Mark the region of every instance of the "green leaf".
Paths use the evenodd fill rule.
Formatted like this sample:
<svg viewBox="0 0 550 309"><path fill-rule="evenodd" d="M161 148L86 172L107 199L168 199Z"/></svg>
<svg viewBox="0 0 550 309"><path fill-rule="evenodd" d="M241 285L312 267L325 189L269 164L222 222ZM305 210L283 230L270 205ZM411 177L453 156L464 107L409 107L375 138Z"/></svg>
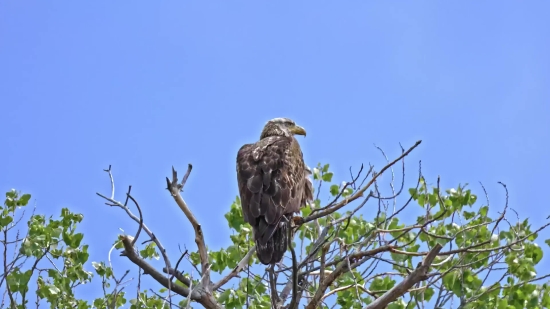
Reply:
<svg viewBox="0 0 550 309"><path fill-rule="evenodd" d="M15 267L12 272L9 273L7 277L7 283L10 288L12 293L20 292L22 295L28 291L28 284L30 279L32 275L32 271L31 269L21 272L20 267Z"/></svg>
<svg viewBox="0 0 550 309"><path fill-rule="evenodd" d="M319 168L313 168L313 176L314 180L320 180L321 178L321 174Z"/></svg>
<svg viewBox="0 0 550 309"><path fill-rule="evenodd" d="M140 249L140 253L141 257L149 259L153 258L158 260L160 257L156 249L156 244L153 242L149 242L145 248L141 250Z"/></svg>
<svg viewBox="0 0 550 309"><path fill-rule="evenodd" d="M301 208L301 212L303 217L306 217L310 215L312 211L311 207L308 205L306 206Z"/></svg>
<svg viewBox="0 0 550 309"><path fill-rule="evenodd" d="M330 186L330 192L332 196L336 196L338 195L340 191L339 186L334 184Z"/></svg>
<svg viewBox="0 0 550 309"><path fill-rule="evenodd" d="M55 286L51 285L47 287L49 288L48 289L50 293L50 294L55 295L59 294L61 291L60 289Z"/></svg>
<svg viewBox="0 0 550 309"><path fill-rule="evenodd" d="M421 206L425 206L426 200L425 202L426 195L424 194L419 194L417 200L419 205Z"/></svg>
<svg viewBox="0 0 550 309"><path fill-rule="evenodd" d="M417 200L418 194L418 190L415 188L409 188L409 193L414 200Z"/></svg>
<svg viewBox="0 0 550 309"><path fill-rule="evenodd" d="M13 218L10 216L6 216L4 217L0 217L0 228L2 228L7 227L12 221L13 223Z"/></svg>
<svg viewBox="0 0 550 309"><path fill-rule="evenodd" d="M484 206L480 208L479 212L480 216L485 217L486 217L488 212L489 208L488 206Z"/></svg>
<svg viewBox="0 0 550 309"><path fill-rule="evenodd" d="M230 289L226 289L220 296L218 299L218 302L222 303L226 302L229 297L231 294L232 290Z"/></svg>
<svg viewBox="0 0 550 309"><path fill-rule="evenodd" d="M347 197L352 195L351 194L353 193L353 188L349 187L347 187L342 194L343 197Z"/></svg>
<svg viewBox="0 0 550 309"><path fill-rule="evenodd" d="M79 247L82 240L84 236L82 233L77 233L73 235L72 235L71 239L71 243L67 245L73 248L77 248Z"/></svg>
<svg viewBox="0 0 550 309"><path fill-rule="evenodd" d="M322 175L322 180L326 182L331 182L333 175L333 173L331 172L327 172Z"/></svg>
<svg viewBox="0 0 550 309"><path fill-rule="evenodd" d="M31 196L30 194L24 194L18 199L17 204L17 206L25 206L27 205L29 200L30 200Z"/></svg>
<svg viewBox="0 0 550 309"><path fill-rule="evenodd" d="M463 211L465 212L463 214L465 219L468 220L469 220L475 217L476 215L476 213L474 212Z"/></svg>

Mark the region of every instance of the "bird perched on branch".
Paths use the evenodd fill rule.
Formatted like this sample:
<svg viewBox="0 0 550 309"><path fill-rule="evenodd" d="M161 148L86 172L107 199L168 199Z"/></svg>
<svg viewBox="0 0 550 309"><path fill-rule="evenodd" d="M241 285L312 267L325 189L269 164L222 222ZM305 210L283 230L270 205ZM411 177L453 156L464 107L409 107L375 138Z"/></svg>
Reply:
<svg viewBox="0 0 550 309"><path fill-rule="evenodd" d="M237 156L237 177L244 221L252 225L256 249L256 253L261 263L266 265L281 262L288 245L288 229L291 228L290 222L295 212L299 212L301 207L313 199L312 184L309 178L310 171L304 163L303 156L300 146L294 135L306 135L306 130L290 119L286 118L276 118L267 122L262 131L258 142L251 144L246 144L239 149Z"/></svg>

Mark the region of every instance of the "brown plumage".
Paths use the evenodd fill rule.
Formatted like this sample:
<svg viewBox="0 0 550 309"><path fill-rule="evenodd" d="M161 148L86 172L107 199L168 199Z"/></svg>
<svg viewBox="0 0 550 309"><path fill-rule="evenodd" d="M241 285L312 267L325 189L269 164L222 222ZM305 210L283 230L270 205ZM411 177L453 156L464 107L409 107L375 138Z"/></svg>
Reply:
<svg viewBox="0 0 550 309"><path fill-rule="evenodd" d="M252 226L256 248L256 252L259 259L265 265L279 263L287 249L287 234L290 227L290 220L295 212L299 212L301 206L313 199L312 184L309 178L310 171L304 163L302 151L294 135L306 135L305 130L287 118L276 118L267 122L261 134L259 141L253 144L246 144L239 149L237 156L237 177L244 220Z"/></svg>

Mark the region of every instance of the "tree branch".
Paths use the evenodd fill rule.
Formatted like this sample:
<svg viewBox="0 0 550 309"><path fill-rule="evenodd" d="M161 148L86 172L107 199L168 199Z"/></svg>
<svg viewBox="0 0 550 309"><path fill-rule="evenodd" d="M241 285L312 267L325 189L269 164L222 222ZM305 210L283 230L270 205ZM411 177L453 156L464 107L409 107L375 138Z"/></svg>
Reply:
<svg viewBox="0 0 550 309"><path fill-rule="evenodd" d="M309 216L304 219L302 224L309 222L318 218L324 217L336 211L355 200L363 196L364 192L375 182L377 178L381 175L389 168L408 155L413 150L423 142L419 139L414 145L404 152L397 158L382 168L380 172L375 174L365 187L362 188L351 196L343 200L337 204L331 207L326 207L321 210L317 209L312 212Z"/></svg>
<svg viewBox="0 0 550 309"><path fill-rule="evenodd" d="M110 202L105 204L112 206L116 206L124 209L131 219L140 225L136 236L139 236L139 231L144 230L157 245L165 261L166 266L164 270L171 275L167 276L158 271L139 256L134 249L134 245L136 238L129 236L119 236L125 248L122 255L126 256L135 264L145 271L144 273L151 275L155 280L168 289L182 296L187 297L209 309L215 309L222 308L212 294L210 288L210 282L208 258L200 225L192 214L179 193L182 189L191 171L192 166L190 164L188 170L181 184L177 184L177 173L173 168L173 180L171 183L167 177L168 189L176 201L194 227L196 236L195 239L199 248L203 270L202 285L193 288L193 290L173 284L172 280L174 276L184 283L192 283L175 269L172 269L166 251L158 239L143 222L140 208L136 201L131 197L128 190L126 201L124 204L99 193L95 193ZM140 214L139 218L131 212L127 205L128 199L131 199L136 205ZM110 167L107 171L111 176Z"/></svg>
<svg viewBox="0 0 550 309"><path fill-rule="evenodd" d="M416 284L429 278L428 273L429 269L435 258L439 253L442 247L438 242L416 269L401 282L395 286L383 295L364 308L367 309L381 309L386 308L387 305L399 297L403 295L412 287Z"/></svg>
<svg viewBox="0 0 550 309"><path fill-rule="evenodd" d="M124 250L121 255L125 256L138 266L143 269L146 274L148 274L160 284L167 288L171 288L172 291L182 296L187 297L194 301L198 302L206 308L216 309L220 309L222 308L217 302L209 291L205 291L203 287L201 287L195 290L191 291L187 288L174 284L163 274L158 271L151 265L142 258L138 256L132 245L132 237L120 235L119 237L124 246Z"/></svg>
<svg viewBox="0 0 550 309"><path fill-rule="evenodd" d="M292 280L291 278L292 284L292 297L288 309L297 309L299 301L298 296L298 268L295 251L292 245L293 240L292 237L292 228L289 222L288 236L287 234L288 240L288 247L291 252L292 260Z"/></svg>
<svg viewBox="0 0 550 309"><path fill-rule="evenodd" d="M190 163L186 173L184 176L181 184L178 183L177 172L172 166L172 181L170 181L168 177L166 178L167 184L167 188L178 205L192 225L195 232L195 241L197 245L201 262L202 286L209 292L211 291L210 270L208 255L201 226L180 194L183 190L183 188L192 169L192 165Z"/></svg>
<svg viewBox="0 0 550 309"><path fill-rule="evenodd" d="M337 264L335 270L330 273L326 275L325 281L319 283L319 286L315 294L309 303L306 308L311 309L317 308L327 288L340 276L344 273L351 270L350 265L347 261L347 259L353 260L357 260L368 256L372 256L382 252L391 251L393 247L388 245L366 251L359 252L351 254L340 260L329 263L325 266Z"/></svg>

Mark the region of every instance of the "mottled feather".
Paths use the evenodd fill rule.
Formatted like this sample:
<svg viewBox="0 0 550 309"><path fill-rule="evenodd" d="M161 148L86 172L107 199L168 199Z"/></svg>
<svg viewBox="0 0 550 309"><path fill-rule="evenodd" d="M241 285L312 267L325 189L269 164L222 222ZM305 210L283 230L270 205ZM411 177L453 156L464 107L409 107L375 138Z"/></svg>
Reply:
<svg viewBox="0 0 550 309"><path fill-rule="evenodd" d="M292 136L274 135L262 137L257 143L244 145L239 149L237 157L237 176L244 220L252 226L258 257L263 264L272 264L280 261L287 249L287 235L290 219L308 201L312 200L312 185L309 176L310 172L303 162L303 155L296 139Z"/></svg>

